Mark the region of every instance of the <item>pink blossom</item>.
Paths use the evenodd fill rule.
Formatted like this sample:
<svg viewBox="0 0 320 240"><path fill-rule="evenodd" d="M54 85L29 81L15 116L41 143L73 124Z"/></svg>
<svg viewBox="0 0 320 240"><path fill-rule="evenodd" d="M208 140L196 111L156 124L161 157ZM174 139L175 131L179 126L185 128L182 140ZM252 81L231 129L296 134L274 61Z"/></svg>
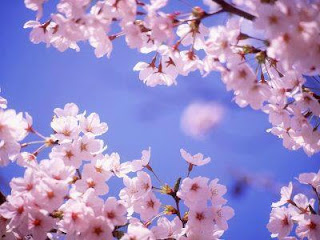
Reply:
<svg viewBox="0 0 320 240"><path fill-rule="evenodd" d="M284 239L284 237L288 236L290 233L293 227L293 222L291 218L291 216L287 208L285 207L282 207L278 208L273 208L271 213L269 222L267 226L268 230L272 233L272 238L276 237L279 239Z"/></svg>
<svg viewBox="0 0 320 240"><path fill-rule="evenodd" d="M15 160L19 153L21 148L19 144L17 142L13 141L7 141L1 140L0 143L0 166L7 166L10 161L11 160Z"/></svg>
<svg viewBox="0 0 320 240"><path fill-rule="evenodd" d="M134 203L133 208L134 206L134 211L140 214L140 219L146 221L151 220L151 218L158 214L160 206L160 202L153 193L149 192L148 194L144 195L144 197L143 197Z"/></svg>
<svg viewBox="0 0 320 240"><path fill-rule="evenodd" d="M73 103L67 103L64 107L63 109L59 108L55 108L54 111L57 117L68 117L68 116L72 117L76 117L78 115L79 111L79 109L77 105Z"/></svg>
<svg viewBox="0 0 320 240"><path fill-rule="evenodd" d="M309 184L316 189L317 189L318 193L320 190L320 171L319 169L318 173L304 173L299 175L299 182L305 184Z"/></svg>
<svg viewBox="0 0 320 240"><path fill-rule="evenodd" d="M7 108L7 100L4 98L0 96L0 108L5 109ZM1 88L0 91L1 93Z"/></svg>
<svg viewBox="0 0 320 240"><path fill-rule="evenodd" d="M208 30L203 24L199 24L199 26L197 26L189 24L181 24L177 29L177 35L182 39L181 43L185 46L193 45L193 47L197 50L202 49L204 46L204 38L208 35L209 31Z"/></svg>
<svg viewBox="0 0 320 240"><path fill-rule="evenodd" d="M188 105L182 114L180 122L181 127L184 133L189 136L193 137L197 139L202 139L214 128L221 122L224 114L224 110L222 106L214 102L194 102Z"/></svg>
<svg viewBox="0 0 320 240"><path fill-rule="evenodd" d="M84 168L80 181L79 179L75 184L76 188L76 190L84 193L87 189L91 188L95 189L95 193L98 195L104 195L108 193L109 192L109 188L107 184L104 182L108 180L108 178L106 178L104 174L99 173L92 165L86 164Z"/></svg>
<svg viewBox="0 0 320 240"><path fill-rule="evenodd" d="M156 238L159 239L165 239L172 238L177 239L181 238L184 234L185 233L185 229L183 227L181 220L177 216L171 221L170 221L165 217L160 217L157 222L157 226L153 227L151 230Z"/></svg>
<svg viewBox="0 0 320 240"><path fill-rule="evenodd" d="M85 133L90 133L96 136L99 136L107 132L108 128L107 124L103 122L100 122L100 118L98 114L94 113L92 113L87 117L82 116L80 119L80 127L82 132Z"/></svg>
<svg viewBox="0 0 320 240"><path fill-rule="evenodd" d="M298 237L303 238L307 238L311 240L318 240L320 235L320 216L312 214L305 219L298 222L298 226L296 230Z"/></svg>
<svg viewBox="0 0 320 240"><path fill-rule="evenodd" d="M213 205L222 205L226 203L227 202L222 196L227 192L227 188L225 186L218 183L219 179L216 178L211 181L209 185L209 189L210 199Z"/></svg>
<svg viewBox="0 0 320 240"><path fill-rule="evenodd" d="M272 203L272 207L279 207L287 203L291 198L291 197L293 186L291 181L288 186L288 187L285 186L281 188L281 198L278 202Z"/></svg>
<svg viewBox="0 0 320 240"><path fill-rule="evenodd" d="M73 166L74 168L78 168L81 166L82 162L83 159L80 156L79 148L75 142L71 143L64 143L57 146L53 147L51 152L49 155L51 160L52 159L59 159L63 160L64 164L65 165L69 166Z"/></svg>
<svg viewBox="0 0 320 240"><path fill-rule="evenodd" d="M128 230L126 234L120 239L123 240L139 239L143 240L154 240L156 239L151 231L142 224L139 222L133 222L128 225Z"/></svg>
<svg viewBox="0 0 320 240"><path fill-rule="evenodd" d="M83 160L92 160L95 155L96 154L100 152L103 148L103 144L104 144L102 140L95 139L94 136L84 135L84 136L77 139L74 143L74 144L78 149L75 151L80 154L76 157L78 157Z"/></svg>
<svg viewBox="0 0 320 240"><path fill-rule="evenodd" d="M121 202L117 201L117 199L113 197L109 197L105 202L102 211L104 215L109 221L113 226L120 226L125 224L127 219L126 218L126 212L127 212L125 207Z"/></svg>
<svg viewBox="0 0 320 240"><path fill-rule="evenodd" d="M148 150L143 150L142 153L141 159L137 160L133 160L131 164L132 170L134 172L140 171L141 170L148 165L150 160L151 154L151 149L150 146Z"/></svg>
<svg viewBox="0 0 320 240"><path fill-rule="evenodd" d="M195 204L199 204L199 202L206 203L206 202L209 198L209 192L208 183L209 179L204 177L197 177L192 179L190 178L186 178L182 181L181 188L177 193L178 197L185 201L186 206L191 206Z"/></svg>
<svg viewBox="0 0 320 240"><path fill-rule="evenodd" d="M32 235L34 239L44 240L47 239L47 232L51 230L54 227L55 223L54 219L49 216L48 215L45 211L35 210L29 212L28 217L28 229L29 231Z"/></svg>
<svg viewBox="0 0 320 240"><path fill-rule="evenodd" d="M113 238L112 233L112 229L107 220L103 217L100 216L93 219L89 222L88 223L89 225L87 229L83 234L83 239L90 239L94 240L105 239L111 239Z"/></svg>
<svg viewBox="0 0 320 240"><path fill-rule="evenodd" d="M66 116L68 117L62 117L54 118L52 122L51 121L51 126L56 133L55 132L54 137L60 141L69 140L75 139L78 135L80 131L78 124L78 122L76 118L71 116Z"/></svg>
<svg viewBox="0 0 320 240"><path fill-rule="evenodd" d="M129 162L120 163L120 157L118 153L113 153L110 155L106 155L104 160L105 162L105 168L109 171L113 172L118 178L126 176L132 169L131 163Z"/></svg>
<svg viewBox="0 0 320 240"><path fill-rule="evenodd" d="M200 204L195 204L190 210L188 215L187 230L188 233L191 228L193 231L197 229L208 232L212 232L214 227L212 223L213 223L214 218L213 217L213 212L209 210L209 209L206 205Z"/></svg>
<svg viewBox="0 0 320 240"><path fill-rule="evenodd" d="M227 230L228 228L228 226L227 221L233 217L234 215L234 211L231 207L227 206L217 207L213 206L215 207L212 207L213 213L213 217L218 227L223 230Z"/></svg>
<svg viewBox="0 0 320 240"><path fill-rule="evenodd" d="M210 162L211 161L210 157L204 158L203 154L199 153L196 154L192 156L191 154L187 152L183 149L180 149L181 156L190 164L197 166L201 166L206 164Z"/></svg>
<svg viewBox="0 0 320 240"><path fill-rule="evenodd" d="M85 205L85 204L79 201L73 200L68 200L59 210L63 211L63 218L58 224L59 228L63 231L67 232L71 235L77 232L83 232L87 230L89 228L88 223L93 219L94 215L93 210Z"/></svg>

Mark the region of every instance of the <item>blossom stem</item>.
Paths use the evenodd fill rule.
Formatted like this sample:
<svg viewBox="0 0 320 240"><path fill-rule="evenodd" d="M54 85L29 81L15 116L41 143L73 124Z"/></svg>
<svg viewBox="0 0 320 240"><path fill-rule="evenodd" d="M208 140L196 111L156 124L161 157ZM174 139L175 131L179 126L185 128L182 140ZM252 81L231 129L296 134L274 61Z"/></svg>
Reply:
<svg viewBox="0 0 320 240"><path fill-rule="evenodd" d="M147 221L144 225L147 227L151 224L152 224L153 221L158 218L166 214L164 212L160 212L158 215L154 216L151 220Z"/></svg>
<svg viewBox="0 0 320 240"><path fill-rule="evenodd" d="M36 129L31 128L31 132L35 134L41 138L44 139L46 139L46 137L42 135L42 134L35 130Z"/></svg>
<svg viewBox="0 0 320 240"><path fill-rule="evenodd" d="M175 200L177 212L177 215L182 222L181 216L180 209L179 205L180 199L180 197L179 199L176 195L174 198Z"/></svg>
<svg viewBox="0 0 320 240"><path fill-rule="evenodd" d="M177 193L179 189L181 181L181 178L178 178L176 182L173 191L169 195L174 199L176 206L177 213L176 213L180 220L183 222L181 216L179 202L180 202L180 198L177 195Z"/></svg>
<svg viewBox="0 0 320 240"><path fill-rule="evenodd" d="M301 211L301 213L306 213L307 209L303 209L303 208L298 206L293 200L289 199L288 201L287 199L287 202L295 207Z"/></svg>
<svg viewBox="0 0 320 240"><path fill-rule="evenodd" d="M220 5L225 12L227 12L243 17L248 20L253 21L256 17L253 15L249 13L237 8L223 0L211 0L214 2Z"/></svg>
<svg viewBox="0 0 320 240"><path fill-rule="evenodd" d="M28 145L36 144L45 143L45 141L32 141L30 142L29 142L21 144L22 149L24 147L30 146Z"/></svg>
<svg viewBox="0 0 320 240"><path fill-rule="evenodd" d="M37 150L33 152L33 155L36 156L45 148L46 148L46 144L41 145L38 149L35 149Z"/></svg>
<svg viewBox="0 0 320 240"><path fill-rule="evenodd" d="M160 184L162 184L163 183L154 171L149 164L145 167L149 170L149 171L153 173L153 174Z"/></svg>

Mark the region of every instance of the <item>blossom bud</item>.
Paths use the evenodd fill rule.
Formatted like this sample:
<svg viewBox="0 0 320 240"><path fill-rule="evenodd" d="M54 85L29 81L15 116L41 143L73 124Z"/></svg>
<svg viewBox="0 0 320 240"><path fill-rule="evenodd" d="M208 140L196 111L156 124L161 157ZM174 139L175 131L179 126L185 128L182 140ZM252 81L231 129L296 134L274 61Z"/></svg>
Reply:
<svg viewBox="0 0 320 240"><path fill-rule="evenodd" d="M259 64L264 64L266 59L266 53L264 51L260 51L262 52L257 53L255 57Z"/></svg>
<svg viewBox="0 0 320 240"><path fill-rule="evenodd" d="M238 40L245 40L249 38L249 35L242 33L240 33L239 37L238 35Z"/></svg>
<svg viewBox="0 0 320 240"><path fill-rule="evenodd" d="M170 205L166 205L164 208L164 213L167 215L177 214L178 212L174 207Z"/></svg>
<svg viewBox="0 0 320 240"><path fill-rule="evenodd" d="M182 216L182 221L186 223L188 220L188 218L189 212L185 212L183 218Z"/></svg>
<svg viewBox="0 0 320 240"><path fill-rule="evenodd" d="M160 192L163 194L168 194L169 195L173 193L174 192L172 188L171 190L171 188L168 184L164 184L166 185L162 186Z"/></svg>
<svg viewBox="0 0 320 240"><path fill-rule="evenodd" d="M244 47L243 45L243 51L245 54L256 53L260 52L260 50L259 50L254 47L249 45L245 45Z"/></svg>
<svg viewBox="0 0 320 240"><path fill-rule="evenodd" d="M54 218L57 218L61 220L63 217L63 211L56 210L52 212L50 216Z"/></svg>
<svg viewBox="0 0 320 240"><path fill-rule="evenodd" d="M123 231L115 230L117 231L113 231L113 237L117 238L115 239L120 239L124 236L124 232Z"/></svg>
<svg viewBox="0 0 320 240"><path fill-rule="evenodd" d="M181 177L179 178L178 178L175 184L174 188L174 192L178 192L180 185L181 181Z"/></svg>
<svg viewBox="0 0 320 240"><path fill-rule="evenodd" d="M192 15L196 18L201 18L205 15L205 11L199 7L197 6L193 8L192 11Z"/></svg>

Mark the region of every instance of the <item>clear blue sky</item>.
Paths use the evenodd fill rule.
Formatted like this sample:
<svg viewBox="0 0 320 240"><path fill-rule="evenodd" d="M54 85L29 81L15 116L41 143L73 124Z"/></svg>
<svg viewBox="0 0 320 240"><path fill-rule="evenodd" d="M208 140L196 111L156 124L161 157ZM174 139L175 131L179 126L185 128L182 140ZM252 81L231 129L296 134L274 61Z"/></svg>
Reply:
<svg viewBox="0 0 320 240"><path fill-rule="evenodd" d="M186 166L180 156L179 149L182 147L193 153L202 152L207 156L211 156L213 161L206 167L196 169L195 173L212 178L218 177L222 183L231 186L232 180L228 167L244 169L255 173L259 172L272 174L277 181L285 184L300 173L308 171L317 171L319 166L319 155L309 158L301 151L291 152L282 147L282 142L272 135L266 133L265 130L270 127L266 115L248 108L242 109L232 102L232 94L226 91L217 74L212 74L203 79L198 73L178 79L178 86L169 88L165 87L151 88L146 87L138 79L138 75L131 70L137 61L147 58L126 47L123 40L116 40L110 59L105 58L97 59L90 46L82 43L80 54L70 50L62 54L53 48L46 48L44 44L34 45L28 40L29 30L22 29L25 22L34 19L34 13L24 8L23 1L13 0L2 0L0 36L0 84L3 94L9 101L9 107L21 111L27 111L33 116L36 129L46 135L50 134L49 124L55 107L63 107L65 103L74 102L83 110L99 113L102 120L108 123L110 129L104 137L110 151L118 151L123 161L138 158L142 149L152 146L152 166L164 181L171 183L182 173L186 172ZM228 194L229 204L235 209L236 215L230 222L230 229L224 234L224 239L270 239L269 234L265 226L268 221L271 202L278 198L267 192L250 190L241 198L233 198ZM228 109L224 122L205 141L197 141L183 135L180 129L180 115L187 104L198 99L203 100L213 100L221 103ZM21 176L22 170L12 164L10 167L0 169L0 189L8 194L8 182L14 176Z"/></svg>

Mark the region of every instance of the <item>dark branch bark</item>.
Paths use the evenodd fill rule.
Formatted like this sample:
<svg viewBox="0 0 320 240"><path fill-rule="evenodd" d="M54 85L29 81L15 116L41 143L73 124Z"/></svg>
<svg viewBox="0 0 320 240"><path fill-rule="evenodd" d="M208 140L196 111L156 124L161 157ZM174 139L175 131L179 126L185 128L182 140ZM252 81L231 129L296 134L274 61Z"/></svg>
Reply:
<svg viewBox="0 0 320 240"><path fill-rule="evenodd" d="M0 205L4 203L5 201L6 203L6 198L4 194L0 191Z"/></svg>
<svg viewBox="0 0 320 240"><path fill-rule="evenodd" d="M237 8L223 0L211 0L214 2L220 5L225 12L228 12L245 18L246 19L253 21L256 17L253 15L249 13Z"/></svg>

